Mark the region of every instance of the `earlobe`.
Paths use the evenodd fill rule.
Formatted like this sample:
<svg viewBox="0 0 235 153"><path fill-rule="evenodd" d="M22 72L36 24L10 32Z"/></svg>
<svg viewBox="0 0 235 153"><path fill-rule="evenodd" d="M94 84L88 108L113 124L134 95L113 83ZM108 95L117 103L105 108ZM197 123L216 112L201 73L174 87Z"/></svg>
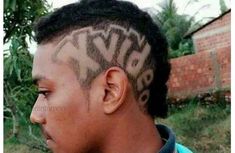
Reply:
<svg viewBox="0 0 235 153"><path fill-rule="evenodd" d="M104 113L109 114L110 114L116 111L125 101L127 93L128 79L125 73L121 68L117 67L112 67L105 71L105 82L106 80L105 94L103 100L103 107Z"/></svg>

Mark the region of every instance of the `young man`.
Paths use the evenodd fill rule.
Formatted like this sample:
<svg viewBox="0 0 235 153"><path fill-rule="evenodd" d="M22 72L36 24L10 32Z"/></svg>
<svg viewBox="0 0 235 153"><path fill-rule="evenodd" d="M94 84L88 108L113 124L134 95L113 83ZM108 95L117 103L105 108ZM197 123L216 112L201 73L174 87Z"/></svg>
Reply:
<svg viewBox="0 0 235 153"><path fill-rule="evenodd" d="M167 88L166 83L168 79L170 70L170 65L167 59L167 43L165 38L148 14L142 11L134 5L128 2L112 0L81 0L83 1L62 7L51 14L40 19L35 26L36 39L38 46L34 59L32 75L38 87L39 93L30 117L32 122L40 124L42 128L48 147L55 153L160 153L186 152L191 152L180 145L176 144L174 135L170 129L163 125L154 125L154 117L165 117L167 114L167 106L166 101Z"/></svg>

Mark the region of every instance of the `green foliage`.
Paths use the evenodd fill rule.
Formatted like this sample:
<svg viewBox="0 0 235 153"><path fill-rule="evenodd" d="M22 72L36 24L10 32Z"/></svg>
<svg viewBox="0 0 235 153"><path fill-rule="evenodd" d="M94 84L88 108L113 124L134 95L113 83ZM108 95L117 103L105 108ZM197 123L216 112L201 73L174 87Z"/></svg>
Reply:
<svg viewBox="0 0 235 153"><path fill-rule="evenodd" d="M185 15L180 15L177 13L177 9L175 4L173 0L166 0L168 1L163 1L165 2L158 5L161 7L162 11L159 12L155 17L155 21L160 25L168 40L169 44L172 49L178 49L178 46L183 37L183 34L185 34L189 28L191 24L189 20L189 17Z"/></svg>
<svg viewBox="0 0 235 153"><path fill-rule="evenodd" d="M157 14L155 18L156 22L160 25L168 40L169 44L172 49L178 49L178 46L180 42L183 38L183 36L187 31L189 28L191 24L191 23L188 16L184 15L180 15L177 13L177 9L173 0L169 0L165 1L163 2L165 3L159 4L162 10L162 11Z"/></svg>
<svg viewBox="0 0 235 153"><path fill-rule="evenodd" d="M32 64L32 57L26 49L22 47L20 40L17 37L13 36L9 50L9 54L4 54L4 89L5 93L4 100L4 107L9 108L14 107L18 107L18 113L24 113L28 118L31 108L31 107L35 99L35 89L33 85L32 84L31 76Z"/></svg>
<svg viewBox="0 0 235 153"><path fill-rule="evenodd" d="M228 9L224 1L225 0L221 0L219 1L221 14L227 11Z"/></svg>
<svg viewBox="0 0 235 153"><path fill-rule="evenodd" d="M7 136L7 140L12 140L16 139L20 142L23 142L23 135L22 129L27 129L28 131L26 134L32 139L25 140L24 143L28 141L36 140L32 132L32 127L29 121L29 118L32 107L36 97L36 90L33 85L31 76L33 56L29 53L28 48L28 40L32 40L33 36L32 27L35 20L41 16L48 13L49 6L45 0L4 0L4 45L9 46L9 48L4 51L4 124L7 123L12 126L3 126L6 128L5 131L9 131L10 135Z"/></svg>
<svg viewBox="0 0 235 153"><path fill-rule="evenodd" d="M22 42L23 47L27 47L27 43L24 41L27 36L31 39L33 35L32 34L32 25L35 20L48 12L49 5L47 4L46 0L4 0L4 43L8 42L13 36L17 37L22 40L21 44Z"/></svg>
<svg viewBox="0 0 235 153"><path fill-rule="evenodd" d="M159 123L165 124L171 127L176 134L177 142L182 144L190 148L193 152L197 152L201 153L203 152L212 153L217 152L224 153L231 152L230 147L230 139L231 135L230 128L231 124L230 105L226 105L226 107L222 107L216 104L212 105L202 105L194 99L192 99L191 102L182 108L171 108L169 117L166 119L159 119L158 122Z"/></svg>
<svg viewBox="0 0 235 153"><path fill-rule="evenodd" d="M187 55L193 54L193 44L191 40L192 39L189 39L183 42L183 41L180 42L179 47L177 50L174 50L170 49L169 54L169 58L175 58Z"/></svg>
<svg viewBox="0 0 235 153"><path fill-rule="evenodd" d="M168 41L170 49L169 58L173 58L185 55L192 54L194 51L192 46L191 39L186 39L184 38L185 34L199 26L200 26L200 22L195 22L194 17L195 16L190 16L183 14L182 15L178 14L178 10L175 4L174 0L166 0L161 2L158 6L162 9L153 17L156 23L160 26ZM197 2L197 0L190 0L186 6L187 7L190 3L195 2ZM197 14L197 13L198 12L194 13Z"/></svg>

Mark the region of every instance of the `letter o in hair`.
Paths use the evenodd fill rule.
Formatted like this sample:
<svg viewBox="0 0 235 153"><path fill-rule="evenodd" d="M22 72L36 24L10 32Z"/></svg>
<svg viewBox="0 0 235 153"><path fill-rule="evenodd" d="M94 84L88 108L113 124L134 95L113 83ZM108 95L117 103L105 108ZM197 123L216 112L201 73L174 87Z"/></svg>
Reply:
<svg viewBox="0 0 235 153"><path fill-rule="evenodd" d="M138 101L139 101L141 105L145 105L149 99L150 95L150 94L149 90L144 90L140 95Z"/></svg>
<svg viewBox="0 0 235 153"><path fill-rule="evenodd" d="M149 86L152 81L154 77L154 74L152 69L147 69L149 70L144 71L141 75L137 80L137 90L139 91L143 90L144 86L146 87Z"/></svg>

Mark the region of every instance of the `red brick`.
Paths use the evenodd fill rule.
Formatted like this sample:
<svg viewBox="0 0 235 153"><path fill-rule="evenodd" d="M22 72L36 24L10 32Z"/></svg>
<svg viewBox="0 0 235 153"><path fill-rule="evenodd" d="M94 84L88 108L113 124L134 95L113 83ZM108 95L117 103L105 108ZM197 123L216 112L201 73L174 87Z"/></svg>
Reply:
<svg viewBox="0 0 235 153"><path fill-rule="evenodd" d="M226 47L230 45L231 43L231 33L229 30L228 32L218 33L211 36L206 37L202 38L197 38L194 40L197 51L197 52L206 51L210 51L221 48L222 47ZM200 34L204 34L208 32L208 31L212 31L226 26L231 25L231 12L222 17L222 18L216 20L194 34L194 36L196 36Z"/></svg>

